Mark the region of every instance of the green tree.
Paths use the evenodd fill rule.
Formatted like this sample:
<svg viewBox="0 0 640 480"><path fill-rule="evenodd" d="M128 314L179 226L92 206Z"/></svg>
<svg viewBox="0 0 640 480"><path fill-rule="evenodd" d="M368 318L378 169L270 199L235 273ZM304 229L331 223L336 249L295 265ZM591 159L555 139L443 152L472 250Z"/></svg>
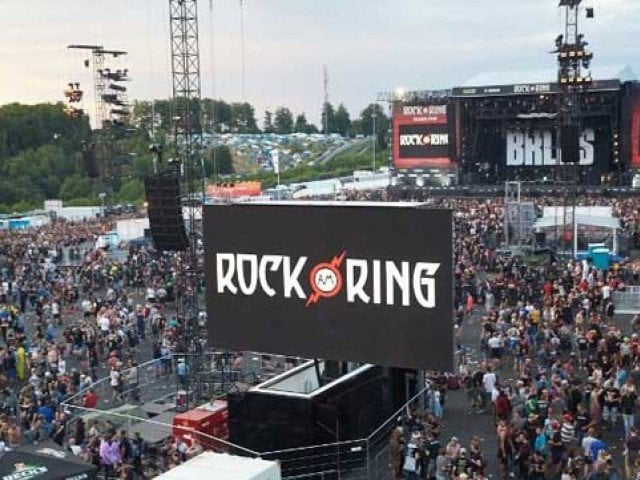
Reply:
<svg viewBox="0 0 640 480"><path fill-rule="evenodd" d="M273 113L267 110L266 109L263 124L263 132L266 133L275 133L275 129L273 123Z"/></svg>
<svg viewBox="0 0 640 480"><path fill-rule="evenodd" d="M34 149L47 144L57 142L65 150L77 149L83 140L88 139L91 133L87 116L71 119L65 116L62 103L50 104L24 105L13 103L0 107L0 159L14 156L25 150Z"/></svg>
<svg viewBox="0 0 640 480"><path fill-rule="evenodd" d="M336 133L336 128L335 111L331 103L327 102L328 103L323 104L322 117L322 125L321 130L323 134L332 133Z"/></svg>
<svg viewBox="0 0 640 480"><path fill-rule="evenodd" d="M60 189L60 195L63 200L67 201L76 198L80 198L82 197L87 198L91 197L94 192L93 185L89 178L77 175L73 175L65 179Z"/></svg>
<svg viewBox="0 0 640 480"><path fill-rule="evenodd" d="M349 114L345 106L341 103L338 108L335 114L335 128L338 133L343 136L348 136L350 132L351 122Z"/></svg>
<svg viewBox="0 0 640 480"><path fill-rule="evenodd" d="M388 144L387 136L390 125L390 119L385 113L383 108L377 104L370 104L360 113L360 123L361 133L365 135L371 135L373 128L373 114L375 111L375 127L377 138L378 147L381 149L386 149Z"/></svg>
<svg viewBox="0 0 640 480"><path fill-rule="evenodd" d="M220 175L226 175L234 172L231 152L227 146L222 145L209 150L208 154L205 158L205 173L208 178L215 178Z"/></svg>
<svg viewBox="0 0 640 480"><path fill-rule="evenodd" d="M294 127L294 132L297 133L306 133L307 129L309 125L308 125L306 117L304 113L300 113L302 114L297 115L295 120Z"/></svg>
<svg viewBox="0 0 640 480"><path fill-rule="evenodd" d="M293 133L294 127L293 114L287 107L281 107L276 110L275 114L274 125L277 133L282 134L288 134Z"/></svg>
<svg viewBox="0 0 640 480"><path fill-rule="evenodd" d="M122 184L117 197L120 202L125 203L137 203L141 201L144 196L144 186L141 180L137 179L131 179Z"/></svg>
<svg viewBox="0 0 640 480"><path fill-rule="evenodd" d="M362 127L362 122L360 118L355 118L351 123L351 127L350 136L354 136L358 134L363 134Z"/></svg>
<svg viewBox="0 0 640 480"><path fill-rule="evenodd" d="M245 102L246 103L233 103L230 105L231 113L231 131L233 132L245 134L250 133L260 133L255 117L255 110L250 104Z"/></svg>

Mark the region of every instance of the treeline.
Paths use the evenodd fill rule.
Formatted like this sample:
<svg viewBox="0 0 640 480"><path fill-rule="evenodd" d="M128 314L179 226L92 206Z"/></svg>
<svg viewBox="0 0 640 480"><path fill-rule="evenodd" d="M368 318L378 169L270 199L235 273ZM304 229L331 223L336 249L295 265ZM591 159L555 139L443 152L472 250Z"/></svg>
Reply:
<svg viewBox="0 0 640 480"><path fill-rule="evenodd" d="M63 113L63 103L28 105L15 103L0 106L0 214L41 208L45 199L62 198L67 205L99 205L99 192L106 192L108 203L128 203L141 202L144 194L143 177L152 170L152 156L149 150L149 143L158 143L164 146L166 160L176 155L173 145L173 125L174 111L170 100L136 101L133 108L133 129L125 133L116 132L110 136L108 149L97 147L104 144L98 133L92 132L87 117L69 118ZM319 128L308 121L304 113L294 114L288 107L281 107L272 112L265 112L259 127L254 107L248 103L228 103L221 100L204 99L200 107L203 132L251 134L262 133L324 133L326 127L328 133L346 136L370 135L373 130L374 111L377 137L381 149L385 149L389 120L381 106L371 104L353 119L342 103L336 109L329 103L323 110L323 126ZM232 156L227 146L217 146L204 152L205 173L209 177L233 173ZM97 170L103 173L106 163L118 166L119 175L110 177L91 175L91 155L86 154L94 151Z"/></svg>
<svg viewBox="0 0 640 480"><path fill-rule="evenodd" d="M320 133L339 134L343 136L369 135L373 133L373 113L375 112L375 128L379 136L385 136L389 126L389 119L382 107L377 104L371 104L361 111L354 119L342 102L336 108L329 102L321 108L322 123L319 127L308 121L305 112L295 114L292 110L283 106L272 111L268 110L264 112L260 128L255 109L250 103L228 103L222 100L214 100L207 98L202 100L201 105L194 105L193 110L201 114L195 116L202 120L202 127L204 132L249 134L268 133L284 134L299 133ZM172 100L156 100L152 101L136 101L133 110L134 123L139 127L149 130L158 129L171 132L175 113ZM201 126L198 120L197 127Z"/></svg>

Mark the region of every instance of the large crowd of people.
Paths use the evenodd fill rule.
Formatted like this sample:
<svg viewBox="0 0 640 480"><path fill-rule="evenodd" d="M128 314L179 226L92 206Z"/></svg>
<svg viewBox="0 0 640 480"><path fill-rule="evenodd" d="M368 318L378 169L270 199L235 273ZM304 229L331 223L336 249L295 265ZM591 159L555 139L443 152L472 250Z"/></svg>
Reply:
<svg viewBox="0 0 640 480"><path fill-rule="evenodd" d="M487 479L495 462L499 476L526 479L638 478L640 437L636 427L640 365L640 318L630 319L616 314L614 292L639 282L640 267L632 261L619 262L602 271L585 262L563 259L550 254L535 264L497 249L503 230L504 209L502 199L422 199L434 206L455 210L455 307L458 371L434 376L425 412L409 412L391 436L391 464L397 478ZM0 450L49 439L99 467L107 478L142 479L152 477L198 452L199 447L169 441L152 451L141 438L100 422L79 420L61 405L71 402L85 409L102 408L140 399L138 363L153 359L155 376L173 375L173 353L183 351L180 301L192 287L181 276L183 258L177 254L159 254L146 246L127 249L120 256L94 247L97 235L111 227L106 220L75 222L58 221L25 231L0 231ZM447 427L447 404L452 388L464 391L469 415L489 415L495 423L495 435L484 442L466 432L450 432ZM578 198L579 205L608 205L622 222L623 230L634 237L640 224L640 213L633 199ZM347 200L392 200L385 190L346 193ZM552 198L536 198L536 209L561 202ZM99 378L108 378L109 390L93 388Z"/></svg>
<svg viewBox="0 0 640 480"><path fill-rule="evenodd" d="M430 395L429 415L402 425L391 441L396 478L483 479L490 473L486 467L492 460L480 450L477 436L471 437L468 447L461 446L458 439L469 432L460 432L445 444L438 439L440 431L446 430L445 400L449 389L461 387L465 394L468 415L490 415L495 424L494 446L484 448L491 451L500 478L577 480L582 479L637 479L640 474L640 438L636 425L640 376L640 319L616 315L613 293L638 283L638 265L632 261L619 262L604 270L598 270L587 262L557 258L552 254L535 264L490 247L494 238L502 236L504 208L501 199L431 199L427 203L452 208L456 211L455 266L455 293L459 370L454 377L437 377ZM585 198L578 199L581 205L609 205L629 235L637 235L638 212L635 200ZM559 203L559 199L536 199L536 208ZM474 332L470 340L461 333L466 329ZM476 350L474 362L470 350Z"/></svg>
<svg viewBox="0 0 640 480"><path fill-rule="evenodd" d="M99 234L114 227L107 220L78 222L57 221L41 227L25 230L0 232L0 444L0 452L20 445L51 440L99 468L109 478L137 479L152 478L196 453L191 446L170 442L153 450L153 456L140 436L129 438L126 431L119 432L108 422L86 422L77 414L140 400L138 362L154 359L156 376L170 375L174 352L184 351L185 346L180 344L183 325L179 302L188 287L181 275L181 255L158 255L149 247L130 248L117 255L94 246ZM98 379L108 378L109 390L97 387ZM78 409L63 408L63 404L77 405Z"/></svg>

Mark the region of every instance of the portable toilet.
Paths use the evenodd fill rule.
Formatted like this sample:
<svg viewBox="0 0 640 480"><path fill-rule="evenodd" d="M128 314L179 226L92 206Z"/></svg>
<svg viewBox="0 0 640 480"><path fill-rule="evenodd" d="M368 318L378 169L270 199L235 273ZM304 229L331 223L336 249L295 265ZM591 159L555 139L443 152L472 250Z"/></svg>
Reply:
<svg viewBox="0 0 640 480"><path fill-rule="evenodd" d="M610 251L608 248L604 248L596 248L592 250L590 256L592 259L593 265L597 268L601 270L608 270L610 263Z"/></svg>
<svg viewBox="0 0 640 480"><path fill-rule="evenodd" d="M591 257L594 251L595 250L599 249L606 248L606 245L603 243L590 243L588 246L588 256Z"/></svg>

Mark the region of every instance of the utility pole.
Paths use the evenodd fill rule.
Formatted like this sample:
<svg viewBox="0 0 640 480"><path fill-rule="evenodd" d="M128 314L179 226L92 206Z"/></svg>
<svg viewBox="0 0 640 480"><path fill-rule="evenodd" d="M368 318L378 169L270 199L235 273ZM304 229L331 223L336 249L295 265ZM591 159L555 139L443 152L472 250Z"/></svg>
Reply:
<svg viewBox="0 0 640 480"><path fill-rule="evenodd" d="M372 173L375 173L376 155L376 141L377 139L376 122L377 113L376 108L376 103L373 106L371 117L372 115Z"/></svg>
<svg viewBox="0 0 640 480"><path fill-rule="evenodd" d="M242 98L243 102L246 101L246 69L245 46L244 23L244 0L239 0L240 10L240 23L241 45L241 90Z"/></svg>

